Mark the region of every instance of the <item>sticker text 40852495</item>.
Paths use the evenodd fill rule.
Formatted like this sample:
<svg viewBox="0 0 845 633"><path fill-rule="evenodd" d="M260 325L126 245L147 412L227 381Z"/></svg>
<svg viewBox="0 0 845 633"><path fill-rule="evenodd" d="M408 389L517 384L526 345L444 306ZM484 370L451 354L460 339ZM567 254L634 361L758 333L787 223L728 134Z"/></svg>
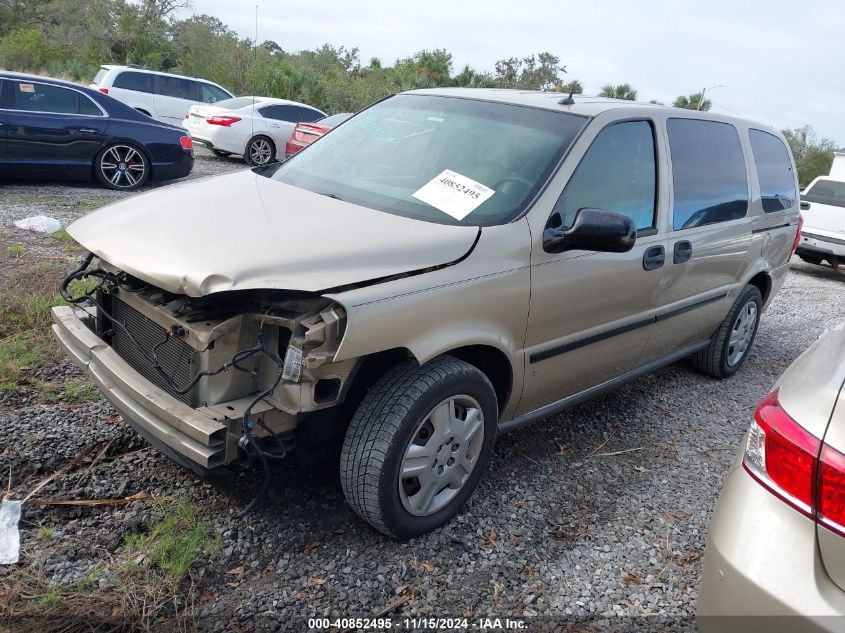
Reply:
<svg viewBox="0 0 845 633"><path fill-rule="evenodd" d="M411 195L415 198L444 212L458 220L462 220L496 192L492 189L459 173L446 169Z"/></svg>

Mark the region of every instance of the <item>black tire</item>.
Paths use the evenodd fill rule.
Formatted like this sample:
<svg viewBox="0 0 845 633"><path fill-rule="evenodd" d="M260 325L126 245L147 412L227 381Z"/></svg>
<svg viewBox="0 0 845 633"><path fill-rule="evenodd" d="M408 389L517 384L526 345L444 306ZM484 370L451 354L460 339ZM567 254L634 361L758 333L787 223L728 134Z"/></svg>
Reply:
<svg viewBox="0 0 845 633"><path fill-rule="evenodd" d="M274 161L276 156L276 148L274 142L269 137L261 135L256 135L249 140L246 146L243 156L245 162L252 166L256 166L268 164ZM265 145L269 147L269 154L261 152L262 160L257 159L258 152L257 147Z"/></svg>
<svg viewBox="0 0 845 633"><path fill-rule="evenodd" d="M752 285L746 285L740 293L730 310L711 339L710 346L692 356L693 365L701 372L720 379L728 378L737 372L747 359L754 341L759 325L759 319L762 312L762 297L758 288ZM756 317L746 339L746 343L741 354L734 362L730 362L734 347L731 343L731 336L742 326L741 319L744 313L747 318L747 312L742 312L748 308L749 303L753 303L756 310Z"/></svg>
<svg viewBox="0 0 845 633"><path fill-rule="evenodd" d="M798 253L799 258L803 260L804 262L816 265L822 265L822 259L820 258Z"/></svg>
<svg viewBox="0 0 845 633"><path fill-rule="evenodd" d="M442 356L422 366L409 361L388 370L366 395L354 415L345 436L340 463L341 484L348 503L362 519L381 532L395 538L404 539L420 535L439 527L455 516L474 490L491 457L497 428L498 410L495 392L488 378L474 366L449 356ZM423 516L410 513L400 495L400 468L403 457L433 409L452 396L468 396L479 404L483 417L483 437L474 466L451 500L435 512ZM449 446L452 437L442 445Z"/></svg>
<svg viewBox="0 0 845 633"><path fill-rule="evenodd" d="M223 157L224 158L228 157L232 155L232 153L227 151L216 149L211 149L212 153L219 157Z"/></svg>
<svg viewBox="0 0 845 633"><path fill-rule="evenodd" d="M144 151L135 144L127 142L111 143L98 153L94 161L93 170L96 178L100 184L109 189L124 191L134 190L147 182L150 176L150 163Z"/></svg>

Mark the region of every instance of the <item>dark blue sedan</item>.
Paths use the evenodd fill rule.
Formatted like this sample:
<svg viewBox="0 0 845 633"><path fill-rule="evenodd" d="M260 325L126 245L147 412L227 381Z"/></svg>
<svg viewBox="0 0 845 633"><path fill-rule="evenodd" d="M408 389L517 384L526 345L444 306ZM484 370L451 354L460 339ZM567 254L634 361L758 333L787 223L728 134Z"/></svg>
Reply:
<svg viewBox="0 0 845 633"><path fill-rule="evenodd" d="M53 180L96 180L106 187L119 190L131 190L148 181L159 181L185 177L193 167L192 139L182 130L153 120L105 94L69 82L14 73L0 72L0 178L41 178Z"/></svg>

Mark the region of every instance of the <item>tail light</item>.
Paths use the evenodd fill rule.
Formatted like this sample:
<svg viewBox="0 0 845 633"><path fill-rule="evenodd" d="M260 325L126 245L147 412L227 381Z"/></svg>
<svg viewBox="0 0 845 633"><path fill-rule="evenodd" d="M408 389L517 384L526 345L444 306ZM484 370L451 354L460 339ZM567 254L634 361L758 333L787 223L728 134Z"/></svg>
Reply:
<svg viewBox="0 0 845 633"><path fill-rule="evenodd" d="M180 139L180 144L184 150L192 150L193 147L192 142L192 138L189 136L182 136Z"/></svg>
<svg viewBox="0 0 845 633"><path fill-rule="evenodd" d="M826 445L792 419L780 405L776 389L762 401L755 412L755 420L749 432L743 466L750 475L775 495L803 514L815 520L835 532L845 535L845 455Z"/></svg>
<svg viewBox="0 0 845 633"><path fill-rule="evenodd" d="M242 120L238 117L221 115L217 115L206 118L207 124L228 127L230 127L232 124Z"/></svg>
<svg viewBox="0 0 845 633"><path fill-rule="evenodd" d="M109 93L109 89L104 87L101 87L97 89L103 94L107 94Z"/></svg>
<svg viewBox="0 0 845 633"><path fill-rule="evenodd" d="M790 255L790 257L794 254L799 244L801 238L801 234L804 222L803 215L799 213L798 225L794 241Z"/></svg>

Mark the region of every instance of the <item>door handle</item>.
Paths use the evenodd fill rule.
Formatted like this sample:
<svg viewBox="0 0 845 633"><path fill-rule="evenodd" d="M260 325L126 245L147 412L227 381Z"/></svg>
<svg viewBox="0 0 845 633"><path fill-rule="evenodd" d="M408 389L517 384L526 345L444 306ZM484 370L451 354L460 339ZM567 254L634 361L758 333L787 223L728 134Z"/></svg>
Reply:
<svg viewBox="0 0 845 633"><path fill-rule="evenodd" d="M685 240L677 242L674 246L673 261L674 264L678 264L686 262L690 260L692 256L692 244L688 241Z"/></svg>
<svg viewBox="0 0 845 633"><path fill-rule="evenodd" d="M649 271L657 269L663 266L665 262L665 248L660 244L659 246L652 246L646 250L643 256L643 266L644 270Z"/></svg>
<svg viewBox="0 0 845 633"><path fill-rule="evenodd" d="M91 128L80 128L79 127L78 132L88 134L99 134L103 133L100 130Z"/></svg>

